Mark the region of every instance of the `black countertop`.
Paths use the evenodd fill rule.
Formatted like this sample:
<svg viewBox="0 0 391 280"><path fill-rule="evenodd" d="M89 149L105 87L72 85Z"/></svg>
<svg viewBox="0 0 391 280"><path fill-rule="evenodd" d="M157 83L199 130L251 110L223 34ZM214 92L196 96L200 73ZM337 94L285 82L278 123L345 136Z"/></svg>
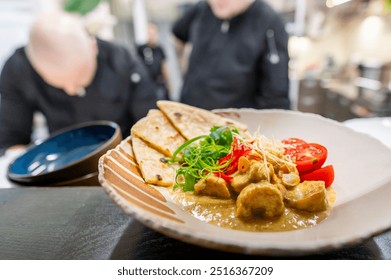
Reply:
<svg viewBox="0 0 391 280"><path fill-rule="evenodd" d="M20 187L8 189L0 189L0 259L37 259L41 260L54 259L91 259L95 260L106 259L164 259L168 260L175 259L272 259L267 256L254 256L229 253L202 248L169 238L148 228L124 213L111 200L100 187L75 187L49 188ZM296 259L391 259L391 230L358 245L322 254L304 256ZM284 257L280 259L292 259L292 257Z"/></svg>

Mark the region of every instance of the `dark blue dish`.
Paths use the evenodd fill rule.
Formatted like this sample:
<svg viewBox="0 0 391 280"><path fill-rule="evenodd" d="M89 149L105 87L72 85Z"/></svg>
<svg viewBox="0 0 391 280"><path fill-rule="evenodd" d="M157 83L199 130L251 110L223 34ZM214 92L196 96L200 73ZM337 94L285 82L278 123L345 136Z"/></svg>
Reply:
<svg viewBox="0 0 391 280"><path fill-rule="evenodd" d="M97 171L97 165L99 157L107 151L107 147L114 138L117 138L120 133L118 125L112 122L104 121L85 123L60 131L38 145L34 145L30 147L19 157L10 164L8 171L8 178L14 181L22 183L53 183L64 180L69 180L75 178ZM93 156L92 163L87 159Z"/></svg>

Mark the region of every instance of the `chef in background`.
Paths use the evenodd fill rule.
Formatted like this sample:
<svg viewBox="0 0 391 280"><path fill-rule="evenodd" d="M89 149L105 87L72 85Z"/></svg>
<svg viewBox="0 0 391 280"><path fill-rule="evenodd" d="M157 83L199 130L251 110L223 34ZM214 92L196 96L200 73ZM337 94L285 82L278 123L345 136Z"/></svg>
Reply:
<svg viewBox="0 0 391 280"><path fill-rule="evenodd" d="M164 50L158 41L159 33L157 26L153 23L151 21L148 25L148 40L146 44L140 45L137 47L137 51L141 59L144 63L151 77L157 86L158 94L158 99L169 99L169 92L170 88L169 77L169 73Z"/></svg>
<svg viewBox="0 0 391 280"><path fill-rule="evenodd" d="M288 95L289 89L288 66L289 57L287 48L288 36L284 28L284 23L277 13L267 4L260 0L208 0L199 2L189 9L175 23L172 30L175 37L177 50L184 69L184 78L180 100L185 103L207 109L224 108L232 107L237 108L243 107L260 108L275 108L290 109L290 101ZM189 53L188 59L182 59Z"/></svg>
<svg viewBox="0 0 391 280"><path fill-rule="evenodd" d="M31 141L33 114L38 111L45 116L49 133L79 123L95 120L109 120L118 123L121 128L123 136L127 136L133 123L145 115L149 109L154 107L157 100L156 89L144 66L123 47L110 42L100 40L89 35L78 18L61 12L41 14L31 28L28 45L16 50L4 65L0 78L0 149L27 145Z"/></svg>

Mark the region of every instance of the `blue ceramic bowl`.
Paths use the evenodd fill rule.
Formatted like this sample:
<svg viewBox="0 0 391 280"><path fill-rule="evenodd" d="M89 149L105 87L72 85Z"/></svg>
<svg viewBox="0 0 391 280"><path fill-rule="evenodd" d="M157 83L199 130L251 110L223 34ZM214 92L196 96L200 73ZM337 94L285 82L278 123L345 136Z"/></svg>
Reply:
<svg viewBox="0 0 391 280"><path fill-rule="evenodd" d="M56 184L63 181L69 181L96 172L98 168L98 161L101 155L110 149L114 148L122 139L120 128L116 123L108 121L95 121L80 124L57 132L40 144L31 146L19 157L12 162L9 166L7 175L9 179L20 184L33 185L41 185Z"/></svg>

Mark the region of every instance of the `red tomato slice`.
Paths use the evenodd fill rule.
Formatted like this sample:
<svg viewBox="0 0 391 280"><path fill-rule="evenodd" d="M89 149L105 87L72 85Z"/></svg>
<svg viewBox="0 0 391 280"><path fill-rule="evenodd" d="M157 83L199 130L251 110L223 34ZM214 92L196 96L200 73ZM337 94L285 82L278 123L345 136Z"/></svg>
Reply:
<svg viewBox="0 0 391 280"><path fill-rule="evenodd" d="M325 162L327 158L327 149L323 146L319 144L315 143L309 143L307 147L300 147L297 154L295 155L295 159L297 167L299 173L304 173L313 171L321 167Z"/></svg>
<svg viewBox="0 0 391 280"><path fill-rule="evenodd" d="M288 146L285 147L285 154L290 156L292 159L296 159L297 154L302 150L309 147L308 143L301 139L297 138L288 138L281 141Z"/></svg>
<svg viewBox="0 0 391 280"><path fill-rule="evenodd" d="M307 142L301 139L297 138L288 138L281 141L281 142L285 144L291 145L306 144Z"/></svg>
<svg viewBox="0 0 391 280"><path fill-rule="evenodd" d="M303 140L296 138L289 138L282 141L285 144L290 145L285 148L285 154L290 156L292 160L296 163L296 167L300 174L307 173L315 170L319 168L323 165L327 158L327 149L323 146L319 144L315 143L308 143Z"/></svg>
<svg viewBox="0 0 391 280"><path fill-rule="evenodd" d="M301 175L300 174L301 181L323 181L325 182L325 186L326 188L330 186L333 182L335 177L334 169L332 165L328 165L326 166L318 169L312 172Z"/></svg>

